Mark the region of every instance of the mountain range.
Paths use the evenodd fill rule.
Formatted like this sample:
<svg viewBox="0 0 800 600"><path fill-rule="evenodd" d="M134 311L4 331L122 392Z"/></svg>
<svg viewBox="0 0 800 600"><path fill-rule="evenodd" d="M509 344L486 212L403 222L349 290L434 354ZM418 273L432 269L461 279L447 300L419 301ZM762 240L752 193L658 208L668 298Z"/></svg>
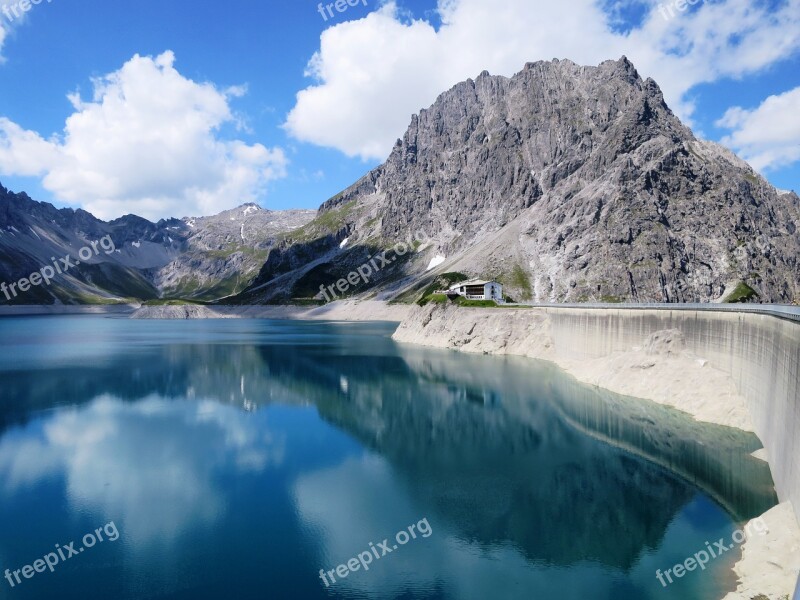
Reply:
<svg viewBox="0 0 800 600"><path fill-rule="evenodd" d="M736 301L791 302L800 300L800 200L796 193L777 190L745 162L720 145L697 138L671 111L655 81L642 79L626 57L587 68L566 60L530 63L511 78L483 73L442 93L432 106L416 115L384 163L313 211L267 211L251 203L212 217L171 219L154 223L131 215L106 223L81 210L59 209L0 188L0 280L12 282L104 235L113 239L115 251L102 253L47 286L40 286L10 301L21 303L115 302L125 300L181 299L246 304L320 300L324 289L335 295L414 301L453 276L498 279L513 300L548 302L692 302ZM350 276L346 293L331 286Z"/></svg>
<svg viewBox="0 0 800 600"><path fill-rule="evenodd" d="M175 298L209 301L246 289L281 236L307 223L315 217L316 211L307 210L269 211L251 203L208 217L160 220L157 224L131 214L106 223L83 210L58 209L47 203L34 201L23 193L13 194L0 185L0 281L15 282L66 256L76 260L80 249L107 237L113 242L111 252L99 251L92 258L56 276L50 285L34 286L24 293L0 295L0 304L44 304L109 303Z"/></svg>

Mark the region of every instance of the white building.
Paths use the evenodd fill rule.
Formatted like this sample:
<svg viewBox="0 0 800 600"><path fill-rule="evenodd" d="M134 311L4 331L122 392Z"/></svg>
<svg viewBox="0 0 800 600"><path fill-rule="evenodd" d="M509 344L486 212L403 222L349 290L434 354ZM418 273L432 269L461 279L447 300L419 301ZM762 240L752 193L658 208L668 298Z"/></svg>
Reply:
<svg viewBox="0 0 800 600"><path fill-rule="evenodd" d="M447 295L460 295L468 299L475 300L494 300L498 302L503 302L502 285L494 281L472 280L456 283L447 290Z"/></svg>

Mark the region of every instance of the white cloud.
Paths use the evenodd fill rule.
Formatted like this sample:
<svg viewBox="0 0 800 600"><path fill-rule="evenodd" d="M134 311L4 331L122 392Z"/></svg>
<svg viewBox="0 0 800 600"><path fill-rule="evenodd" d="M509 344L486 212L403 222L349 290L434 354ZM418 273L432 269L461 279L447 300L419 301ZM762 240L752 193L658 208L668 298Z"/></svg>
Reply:
<svg viewBox="0 0 800 600"><path fill-rule="evenodd" d="M601 0L574 0L568 3L538 3L534 9L528 0L507 0L501 4L475 0L439 0L438 11L443 24L438 31L427 20L408 20L391 1L363 19L334 26L323 32L320 48L309 64L308 72L317 82L299 93L296 104L288 116L284 127L296 138L367 159L384 159L406 128L412 114L432 104L438 94L468 77L475 77L485 69L494 74L509 76L521 70L526 62L564 57L586 66L627 55L644 77L653 77L661 86L668 102L680 117L688 121L694 109L689 91L698 84L751 74L790 55L800 47L800 0L783 0L778 8L750 0L729 0L700 4L692 11L664 20L653 1L651 11L640 25L623 33L614 28L614 17L603 11Z"/></svg>
<svg viewBox="0 0 800 600"><path fill-rule="evenodd" d="M419 21L406 25L398 20L394 5L390 4L360 21L345 23L327 30L322 34L321 49L310 62L307 73L325 83L299 92L297 107L288 115L286 127L299 139L342 150L349 156L381 157L386 154L387 141L389 147L407 125L411 113L424 106L420 98L433 97L442 90L442 75L430 69L417 70L417 65L436 62L437 40L435 31L426 23Z"/></svg>
<svg viewBox="0 0 800 600"><path fill-rule="evenodd" d="M25 130L6 119L0 119L0 172L7 175L43 175L43 185L59 199L84 208L101 218L115 218L127 212L153 219L169 216L207 215L247 202L259 200L268 181L285 176L287 161L283 149L222 139L219 132L222 126L240 124L228 103L245 92L245 88L237 87L221 90L209 83L197 83L182 76L173 66L175 58L171 51L154 58L136 55L118 71L94 80L94 97L86 101L75 94L69 96L75 111L66 121L63 135L46 140L37 133Z"/></svg>
<svg viewBox="0 0 800 600"><path fill-rule="evenodd" d="M8 34L4 24L0 20L0 64L2 64L5 60L2 54L3 45Z"/></svg>
<svg viewBox="0 0 800 600"><path fill-rule="evenodd" d="M9 19L6 13L10 8L10 0L0 0L0 64L3 64L6 60L2 53L4 44L7 40L11 32L13 26L20 21L20 19L14 20L12 15L12 19Z"/></svg>
<svg viewBox="0 0 800 600"><path fill-rule="evenodd" d="M800 160L800 87L781 94L768 97L759 107L749 110L739 107L731 107L715 125L732 130L731 134L723 138L722 143L733 148L757 169L762 170L774 169Z"/></svg>
<svg viewBox="0 0 800 600"><path fill-rule="evenodd" d="M6 118L0 116L0 167L3 171L23 176L38 176L46 174L46 165L55 163L59 158L56 142L47 142L35 132L25 130Z"/></svg>

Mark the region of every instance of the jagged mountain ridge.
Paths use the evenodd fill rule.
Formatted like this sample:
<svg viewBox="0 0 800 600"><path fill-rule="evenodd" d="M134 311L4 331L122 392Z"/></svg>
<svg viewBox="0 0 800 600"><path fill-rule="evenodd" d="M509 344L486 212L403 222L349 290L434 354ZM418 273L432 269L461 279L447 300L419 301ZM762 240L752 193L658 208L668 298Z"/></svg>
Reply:
<svg viewBox="0 0 800 600"><path fill-rule="evenodd" d="M0 275L10 282L39 269L49 256L61 256L105 235L113 237L118 253L98 259L64 281L26 293L27 302L91 302L128 298L178 297L239 303L279 302L319 295L319 289L345 277L398 241L425 240L342 295L413 300L440 274L451 271L500 280L514 299L545 301L715 301L728 298L788 303L799 299L800 200L794 192L780 192L723 146L697 139L668 108L655 81L642 79L625 57L590 68L565 60L531 63L511 78L484 73L443 93L430 108L418 113L385 162L315 211L270 212L248 204L212 217L173 219L153 223L131 214L106 224L84 211L61 210L0 188Z"/></svg>
<svg viewBox="0 0 800 600"><path fill-rule="evenodd" d="M13 194L0 185L0 280L10 284L53 263L53 257L76 256L80 249L107 236L113 241L114 252L107 253L102 249L91 259L59 276L48 286L33 286L27 291L9 299L0 294L0 304L104 303L131 299L142 300L177 296L210 300L243 289L257 273L269 250L278 238L312 219L317 211L267 211L254 204L246 204L212 217L169 219L154 223L131 214L105 223L84 210L58 209L47 203L34 201L25 193Z"/></svg>
<svg viewBox="0 0 800 600"><path fill-rule="evenodd" d="M748 165L717 144L700 140L670 111L656 82L642 79L625 57L588 68L565 60L531 63L511 79L484 73L443 93L430 108L414 115L404 137L398 141L387 161L322 206L316 223L327 222L314 239L287 239L274 250L253 286L237 299L244 303L304 296L318 284L332 283L377 251L422 230L432 239L421 252L353 293L410 298L438 273L452 271L501 280L514 298L544 301L715 301L732 295L767 302L789 302L800 298L799 242L800 201L795 193L780 193ZM447 258L436 270L426 271L436 255Z"/></svg>
<svg viewBox="0 0 800 600"><path fill-rule="evenodd" d="M210 301L245 289L258 273L274 245L285 235L311 221L318 212L313 210L294 210L274 211L266 210L253 203L248 203L209 217L187 218L182 219L186 241L181 252L168 264L160 268L154 278L157 287L172 296L195 297L199 294Z"/></svg>

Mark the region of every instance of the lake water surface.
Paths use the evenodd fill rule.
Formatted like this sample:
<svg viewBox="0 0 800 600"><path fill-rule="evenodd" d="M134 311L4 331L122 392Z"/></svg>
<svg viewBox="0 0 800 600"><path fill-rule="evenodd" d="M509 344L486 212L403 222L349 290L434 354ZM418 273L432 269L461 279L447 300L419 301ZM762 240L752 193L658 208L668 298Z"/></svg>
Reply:
<svg viewBox="0 0 800 600"><path fill-rule="evenodd" d="M729 569L741 553L737 547L665 588L654 575L693 555L776 503L768 467L748 454L761 446L756 437L719 426L699 425L674 410L585 387L547 364L519 358L473 356L392 343L394 325L247 320L161 322L78 316L0 319L0 571L19 569L74 541L76 551L87 532L105 540L14 586L0 578L0 599L314 599L318 598L497 599L716 599L735 586ZM386 538L390 552L327 586L318 575L377 547ZM415 536L398 545L396 534L413 524Z"/></svg>

